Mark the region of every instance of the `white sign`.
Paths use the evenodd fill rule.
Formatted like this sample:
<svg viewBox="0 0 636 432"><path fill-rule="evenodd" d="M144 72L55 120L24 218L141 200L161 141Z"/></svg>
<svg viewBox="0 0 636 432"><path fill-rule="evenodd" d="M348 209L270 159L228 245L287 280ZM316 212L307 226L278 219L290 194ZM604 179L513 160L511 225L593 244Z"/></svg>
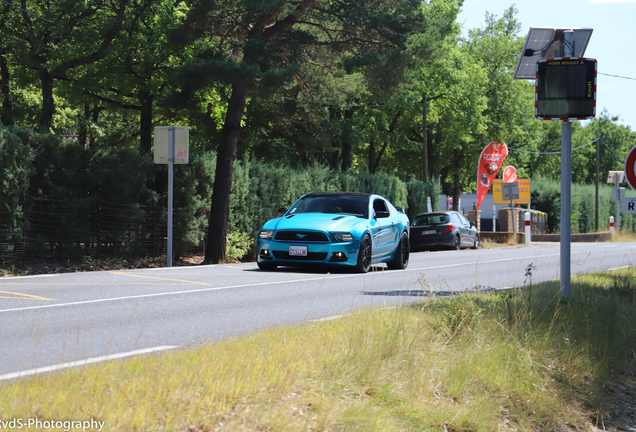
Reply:
<svg viewBox="0 0 636 432"><path fill-rule="evenodd" d="M624 171L609 171L608 176L607 183L610 184L620 184L623 180L625 173Z"/></svg>
<svg viewBox="0 0 636 432"><path fill-rule="evenodd" d="M622 201L625 197L625 188L621 187L619 188L612 188L612 200L615 201Z"/></svg>
<svg viewBox="0 0 636 432"><path fill-rule="evenodd" d="M169 126L156 126L154 130L154 164L169 164ZM189 128L182 126L174 126L174 164L189 164Z"/></svg>
<svg viewBox="0 0 636 432"><path fill-rule="evenodd" d="M626 197L622 202L622 212L628 214L636 214L636 197Z"/></svg>

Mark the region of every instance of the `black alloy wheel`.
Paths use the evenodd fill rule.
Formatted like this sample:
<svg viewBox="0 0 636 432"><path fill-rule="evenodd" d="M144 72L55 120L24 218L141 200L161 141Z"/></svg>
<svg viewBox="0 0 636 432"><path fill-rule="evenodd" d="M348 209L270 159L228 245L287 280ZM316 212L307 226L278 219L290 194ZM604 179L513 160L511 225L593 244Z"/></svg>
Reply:
<svg viewBox="0 0 636 432"><path fill-rule="evenodd" d="M455 242L454 249L459 251L461 248L461 241L459 233L455 238Z"/></svg>
<svg viewBox="0 0 636 432"><path fill-rule="evenodd" d="M407 267L409 260L409 252L410 250L409 237L407 233L403 232L397 249L394 257L392 261L387 262L387 267L391 269L404 269Z"/></svg>
<svg viewBox="0 0 636 432"><path fill-rule="evenodd" d="M369 270L371 265L372 249L371 239L369 235L365 234L362 239L361 242L357 260L356 271L362 273L367 273Z"/></svg>

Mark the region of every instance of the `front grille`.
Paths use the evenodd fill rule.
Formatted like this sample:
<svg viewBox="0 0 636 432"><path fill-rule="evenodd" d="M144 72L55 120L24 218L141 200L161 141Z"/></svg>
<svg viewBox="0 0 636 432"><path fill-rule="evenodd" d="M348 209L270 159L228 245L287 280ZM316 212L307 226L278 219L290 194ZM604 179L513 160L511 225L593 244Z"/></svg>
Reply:
<svg viewBox="0 0 636 432"><path fill-rule="evenodd" d="M307 231L277 231L274 237L274 241L299 242L305 243L310 242L329 242L329 239L326 234L321 232Z"/></svg>
<svg viewBox="0 0 636 432"><path fill-rule="evenodd" d="M288 251L272 251L275 258L281 260L303 260L320 261L324 261L327 257L327 252L308 252L307 256L290 256Z"/></svg>

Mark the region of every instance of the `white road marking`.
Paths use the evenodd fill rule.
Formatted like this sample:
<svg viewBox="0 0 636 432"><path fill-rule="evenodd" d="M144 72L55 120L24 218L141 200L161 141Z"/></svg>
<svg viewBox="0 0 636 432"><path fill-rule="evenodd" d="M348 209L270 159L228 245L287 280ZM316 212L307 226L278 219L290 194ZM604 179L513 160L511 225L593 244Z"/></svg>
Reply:
<svg viewBox="0 0 636 432"><path fill-rule="evenodd" d="M157 346L159 347L148 348L115 354L102 356L76 361L49 366L28 370L0 375L0 381L16 379L43 373L75 367L84 366L90 364L124 358L139 355L162 351L178 348L178 346Z"/></svg>

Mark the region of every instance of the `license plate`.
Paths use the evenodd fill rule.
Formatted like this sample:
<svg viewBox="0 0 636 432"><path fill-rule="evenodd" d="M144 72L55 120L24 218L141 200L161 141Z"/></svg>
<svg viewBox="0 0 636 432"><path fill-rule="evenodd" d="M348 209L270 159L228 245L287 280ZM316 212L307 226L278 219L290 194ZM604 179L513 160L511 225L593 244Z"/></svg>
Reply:
<svg viewBox="0 0 636 432"><path fill-rule="evenodd" d="M292 256L307 256L307 246L289 246L289 255Z"/></svg>
<svg viewBox="0 0 636 432"><path fill-rule="evenodd" d="M435 230L425 230L421 232L421 235L435 234L438 232Z"/></svg>

